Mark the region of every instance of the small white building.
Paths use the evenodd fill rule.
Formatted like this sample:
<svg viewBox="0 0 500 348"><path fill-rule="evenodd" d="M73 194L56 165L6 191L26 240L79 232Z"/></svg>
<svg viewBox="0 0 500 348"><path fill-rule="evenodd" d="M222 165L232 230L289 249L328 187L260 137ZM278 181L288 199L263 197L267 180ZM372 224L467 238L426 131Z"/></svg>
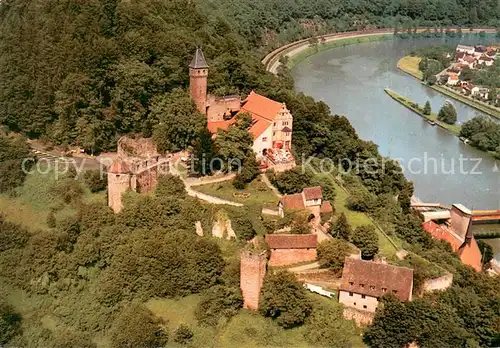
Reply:
<svg viewBox="0 0 500 348"><path fill-rule="evenodd" d="M475 48L473 46L459 45L458 45L456 49L457 52L464 52L470 55L473 55L475 52Z"/></svg>

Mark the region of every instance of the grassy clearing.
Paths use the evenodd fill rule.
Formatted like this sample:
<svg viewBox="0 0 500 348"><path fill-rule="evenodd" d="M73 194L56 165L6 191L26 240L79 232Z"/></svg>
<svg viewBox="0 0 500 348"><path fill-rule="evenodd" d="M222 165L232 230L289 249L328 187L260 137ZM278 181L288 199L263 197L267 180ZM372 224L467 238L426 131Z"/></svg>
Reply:
<svg viewBox="0 0 500 348"><path fill-rule="evenodd" d="M405 56L398 61L397 66L398 68L407 73L420 80L424 79L423 78L423 74L421 70L420 72L419 65L421 58L419 57Z"/></svg>
<svg viewBox="0 0 500 348"><path fill-rule="evenodd" d="M379 238L379 253L384 256L389 258L395 256L397 249L393 244L393 243L399 246L400 242L394 239L393 238L392 243L388 238L374 222L369 216L364 213L349 210L346 205L346 202L349 195L344 188L340 186L332 176L331 174L316 174L324 177L328 177L332 182L334 186L336 194L334 206L336 216L344 212L350 225L354 228L363 225L370 225L375 227Z"/></svg>
<svg viewBox="0 0 500 348"><path fill-rule="evenodd" d="M279 199L273 191L263 182L259 176L242 190L235 189L230 181L196 186L193 189L202 193L226 200L244 204L255 204L262 205L266 208L277 210L276 206Z"/></svg>
<svg viewBox="0 0 500 348"><path fill-rule="evenodd" d="M308 47L302 50L293 56L289 56L287 67L290 69L303 60L320 52L339 47L360 43L377 41L388 40L392 39L393 35L391 34L380 34L382 35L377 35L361 37L355 37L340 39L324 43L320 43L315 47ZM308 46L308 43L303 44Z"/></svg>
<svg viewBox="0 0 500 348"><path fill-rule="evenodd" d="M76 207L73 205L67 205L62 200L53 193L53 188L57 181L62 178L60 174L58 176L53 170L45 171L45 167L38 171L34 171L26 177L24 184L16 189L15 194L11 195L5 194L0 194L0 211L7 220L17 223L31 230L48 230L46 222L47 216L51 210L56 210L55 215L57 222L76 213ZM106 192L92 193L85 187L85 193L83 198L85 202L106 202Z"/></svg>
<svg viewBox="0 0 500 348"><path fill-rule="evenodd" d="M423 118L433 121L439 126L457 136L460 134L461 126L457 125L450 125L437 119L438 114L432 113L429 115L425 115L423 112L423 107L419 106L418 108L413 105L417 105L408 99L407 99L393 91L389 89L385 89L385 91L390 97L417 114Z"/></svg>

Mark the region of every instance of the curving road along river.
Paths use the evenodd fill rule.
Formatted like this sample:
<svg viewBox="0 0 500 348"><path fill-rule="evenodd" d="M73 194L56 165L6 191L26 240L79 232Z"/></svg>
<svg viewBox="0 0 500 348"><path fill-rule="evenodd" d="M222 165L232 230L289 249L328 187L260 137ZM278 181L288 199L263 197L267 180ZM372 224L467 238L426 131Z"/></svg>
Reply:
<svg viewBox="0 0 500 348"><path fill-rule="evenodd" d="M305 60L292 69L296 89L328 104L333 113L346 115L363 139L375 141L383 155L400 159L406 176L415 183L415 195L424 202L461 203L473 209L500 209L500 175L495 166L497 162L490 156L460 142L458 138L426 123L419 117L391 99L383 91L387 87L423 105L428 99L436 112L446 100L444 96L426 87L415 79L398 70L396 66L398 59L407 54L414 48L445 43L452 45L459 43L458 39L420 39L402 40L394 40L357 44L334 49L320 53ZM457 108L459 123L482 113L457 101L452 101ZM481 40L476 34L462 38L461 43L476 44L480 42L494 41L494 36Z"/></svg>

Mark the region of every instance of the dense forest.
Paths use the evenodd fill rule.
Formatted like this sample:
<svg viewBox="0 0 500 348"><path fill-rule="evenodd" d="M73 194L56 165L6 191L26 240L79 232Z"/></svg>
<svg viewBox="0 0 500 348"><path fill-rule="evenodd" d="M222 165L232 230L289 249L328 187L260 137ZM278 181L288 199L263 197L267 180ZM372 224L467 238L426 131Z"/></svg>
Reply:
<svg viewBox="0 0 500 348"><path fill-rule="evenodd" d="M58 0L4 0L0 5L0 123L11 131L60 145L78 145L93 153L113 149L119 136L130 132L153 137L163 151L193 148L198 154L207 149L220 155L241 152L247 159L249 146L243 120L212 143L203 119L187 96L188 65L196 46L202 46L210 66L209 90L216 95L235 93L243 96L253 90L287 104L294 117L294 151L298 158L311 155L337 160L379 159L343 178L350 189L349 209L367 213L390 234L400 239L406 249L452 272L457 279L450 290L409 304L388 301L364 339L372 347L403 346L415 341L422 346L486 346L500 343L498 316L500 303L498 280L465 268L443 243L435 242L421 229L421 220L409 211L413 188L393 160L383 163L376 144L360 139L346 117L331 114L327 105L294 91L290 75L285 69L278 77L268 74L259 62L265 51L278 44L309 35L325 32L414 24L433 26L458 25L464 26L497 25L500 15L498 1L316 0L257 1L241 0L188 1L182 0ZM195 320L211 327L227 321L242 307L237 262L227 262L221 245L210 239L197 238L193 230L194 222L201 219L205 227L213 216L211 209L186 195L180 183L169 177L151 197L127 197L124 211L114 216L102 204L83 202L84 190L74 178L62 178L47 195L61 198L61 207L72 205L76 213L63 219L49 215L48 230L29 229L0 217L0 275L7 286L19 290L45 311L56 314L62 327L72 327L70 332L40 327L39 320L50 323L51 318L23 318L0 298L0 346L9 340L13 346L95 347L93 336L106 332L110 347L137 346L156 347L169 343L188 344L193 336L190 328L180 324L171 338L161 329L167 324L157 320L140 302L151 297L181 297L202 292ZM265 299L261 314L288 328L304 325L308 344L340 347L359 346L360 334L351 322L343 321L341 309L311 303L300 286L286 273L278 273L265 279ZM21 185L23 178L16 170L28 150L17 135L1 135L2 192ZM306 184L317 184L310 178L287 172L288 177L273 178L282 192L297 192ZM240 241L254 237L260 220L249 222L250 212L244 211L233 218ZM374 234L373 229L356 228L350 238L361 246L360 234ZM416 283L421 284L426 270L406 260L415 270ZM273 330L262 344L278 345ZM375 252L372 244L364 246L365 254L372 257ZM277 290L281 286L294 296L287 297ZM240 144L231 143L233 136L244 140ZM96 191L104 188L96 181Z"/></svg>

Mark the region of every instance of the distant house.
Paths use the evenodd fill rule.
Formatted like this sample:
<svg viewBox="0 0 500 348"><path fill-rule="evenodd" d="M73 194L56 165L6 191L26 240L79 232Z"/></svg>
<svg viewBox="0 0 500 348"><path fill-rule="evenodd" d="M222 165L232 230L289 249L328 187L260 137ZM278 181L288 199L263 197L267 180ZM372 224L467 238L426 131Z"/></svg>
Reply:
<svg viewBox="0 0 500 348"><path fill-rule="evenodd" d="M479 87L476 86L471 89L471 96L483 99L488 99L489 95L489 88Z"/></svg>
<svg viewBox="0 0 500 348"><path fill-rule="evenodd" d="M274 266L283 266L308 261L315 261L317 257L317 250L316 250L318 242L317 235L313 234L269 234L264 237L268 245L271 253L269 261L269 265Z"/></svg>
<svg viewBox="0 0 500 348"><path fill-rule="evenodd" d="M490 47L488 47L488 50L486 54L487 56L493 59L495 59L497 55L497 51L494 49Z"/></svg>
<svg viewBox="0 0 500 348"><path fill-rule="evenodd" d="M478 45L473 48L475 49L474 54L477 58L478 57L486 53L488 48L482 45Z"/></svg>
<svg viewBox="0 0 500 348"><path fill-rule="evenodd" d="M465 52L457 51L456 54L455 59L456 57L457 62L458 61L464 58L466 54Z"/></svg>
<svg viewBox="0 0 500 348"><path fill-rule="evenodd" d="M462 63L467 64L470 69L474 68L476 62L476 58L472 56L467 55L462 59Z"/></svg>
<svg viewBox="0 0 500 348"><path fill-rule="evenodd" d="M459 78L457 73L449 72L448 75L448 79L446 83L446 84L450 86L454 86L458 84L459 82Z"/></svg>
<svg viewBox="0 0 500 348"><path fill-rule="evenodd" d="M306 188L300 193L282 196L278 204L279 215L283 217L285 210L304 210L308 211L312 214L318 223L322 214L334 212L329 200L323 200L322 189L320 186L314 187Z"/></svg>
<svg viewBox="0 0 500 348"><path fill-rule="evenodd" d="M391 294L402 301L411 301L413 288L413 269L395 266L387 264L361 260L347 257L345 262L342 274L341 284L339 290L339 302L345 305L349 309L373 314L377 308L380 297ZM351 319L353 311L344 311L344 316Z"/></svg>
<svg viewBox="0 0 500 348"><path fill-rule="evenodd" d="M472 46L458 45L456 49L457 52L464 52L471 55L475 53L475 48Z"/></svg>
<svg viewBox="0 0 500 348"><path fill-rule="evenodd" d="M485 64L487 66L492 66L495 60L486 55L482 55L478 60L478 64Z"/></svg>

